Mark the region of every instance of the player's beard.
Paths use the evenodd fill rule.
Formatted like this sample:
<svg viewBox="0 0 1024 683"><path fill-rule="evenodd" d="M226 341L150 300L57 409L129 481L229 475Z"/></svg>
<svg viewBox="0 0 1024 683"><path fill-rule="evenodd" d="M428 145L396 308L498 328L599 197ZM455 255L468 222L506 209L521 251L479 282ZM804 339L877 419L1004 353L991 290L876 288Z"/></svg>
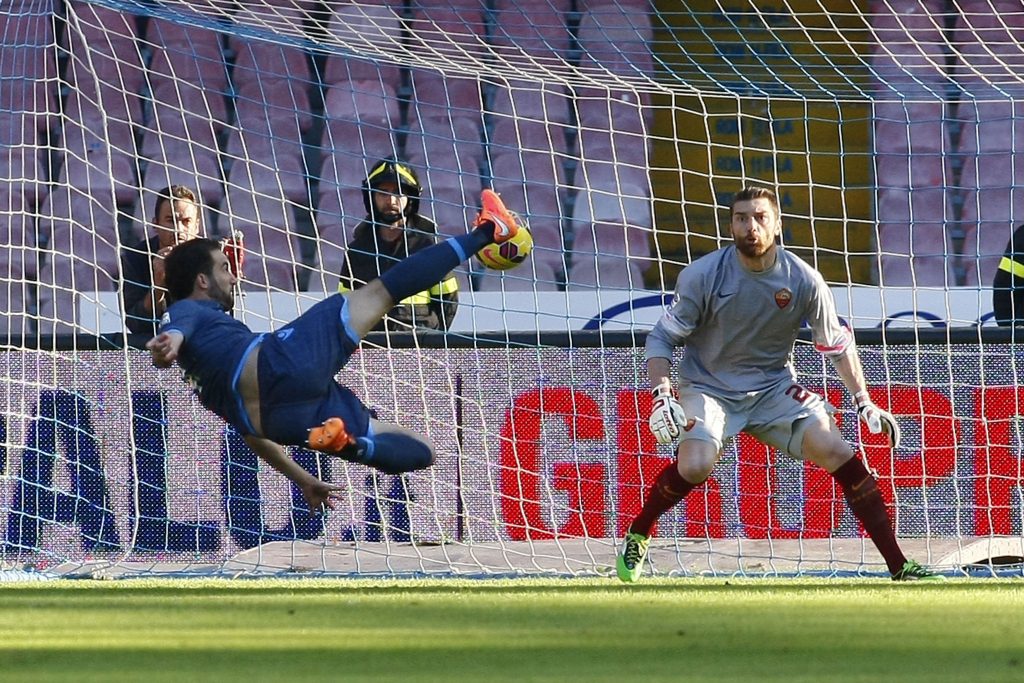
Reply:
<svg viewBox="0 0 1024 683"><path fill-rule="evenodd" d="M233 288L222 288L214 279L208 293L211 299L218 302L223 308L227 313L232 313L235 301Z"/></svg>
<svg viewBox="0 0 1024 683"><path fill-rule="evenodd" d="M735 237L734 240L738 251L744 256L750 258L762 258L774 245L774 240L765 242L752 242L744 238Z"/></svg>

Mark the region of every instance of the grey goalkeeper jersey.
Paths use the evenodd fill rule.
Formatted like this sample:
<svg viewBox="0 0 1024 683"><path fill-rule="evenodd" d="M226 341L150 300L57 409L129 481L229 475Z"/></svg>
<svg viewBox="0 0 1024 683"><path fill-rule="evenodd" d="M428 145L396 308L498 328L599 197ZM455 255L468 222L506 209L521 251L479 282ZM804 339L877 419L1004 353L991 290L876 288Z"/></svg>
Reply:
<svg viewBox="0 0 1024 683"><path fill-rule="evenodd" d="M778 257L774 266L765 272L751 272L740 263L736 248L733 244L698 259L679 273L673 303L647 337L645 354L648 359L654 357L672 358L674 347L685 344L686 349L679 367L681 383L725 398L738 399L749 393L759 391L785 379L796 380L791 353L803 321L809 323L817 350L829 355L841 354L852 342L852 335L840 324L831 292L819 273L799 258L776 246Z"/></svg>

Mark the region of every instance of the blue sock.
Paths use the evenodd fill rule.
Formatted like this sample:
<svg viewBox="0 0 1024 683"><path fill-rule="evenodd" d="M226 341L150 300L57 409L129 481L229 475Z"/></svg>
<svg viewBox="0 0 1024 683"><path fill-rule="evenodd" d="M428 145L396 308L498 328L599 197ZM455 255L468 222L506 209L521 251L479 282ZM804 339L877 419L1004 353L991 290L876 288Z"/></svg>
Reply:
<svg viewBox="0 0 1024 683"><path fill-rule="evenodd" d="M465 234L449 238L443 242L421 250L407 257L380 276L380 280L396 302L429 288L444 279L446 275L493 240L493 228L488 226L479 228Z"/></svg>

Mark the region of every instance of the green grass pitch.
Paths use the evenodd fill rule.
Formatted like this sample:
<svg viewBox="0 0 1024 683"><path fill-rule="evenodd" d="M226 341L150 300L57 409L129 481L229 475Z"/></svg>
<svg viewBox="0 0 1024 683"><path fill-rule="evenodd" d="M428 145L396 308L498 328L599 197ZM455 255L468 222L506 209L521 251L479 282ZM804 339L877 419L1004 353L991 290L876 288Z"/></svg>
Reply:
<svg viewBox="0 0 1024 683"><path fill-rule="evenodd" d="M0 681L440 681L590 682L661 681L909 682L1024 681L1024 581L1018 579L966 579L937 584L898 584L876 579L651 579L631 587L606 579L424 580L175 580L71 581L0 585Z"/></svg>

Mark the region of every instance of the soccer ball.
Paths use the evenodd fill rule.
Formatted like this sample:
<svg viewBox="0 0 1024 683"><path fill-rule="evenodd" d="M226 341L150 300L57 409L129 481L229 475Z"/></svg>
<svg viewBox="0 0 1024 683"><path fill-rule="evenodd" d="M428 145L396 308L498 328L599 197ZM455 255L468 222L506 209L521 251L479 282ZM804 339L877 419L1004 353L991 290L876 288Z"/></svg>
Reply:
<svg viewBox="0 0 1024 683"><path fill-rule="evenodd" d="M502 271L513 268L524 262L533 249L534 242L529 228L522 219L516 218L519 229L517 233L512 239L500 244L493 243L489 244L476 254L478 259L486 268Z"/></svg>

